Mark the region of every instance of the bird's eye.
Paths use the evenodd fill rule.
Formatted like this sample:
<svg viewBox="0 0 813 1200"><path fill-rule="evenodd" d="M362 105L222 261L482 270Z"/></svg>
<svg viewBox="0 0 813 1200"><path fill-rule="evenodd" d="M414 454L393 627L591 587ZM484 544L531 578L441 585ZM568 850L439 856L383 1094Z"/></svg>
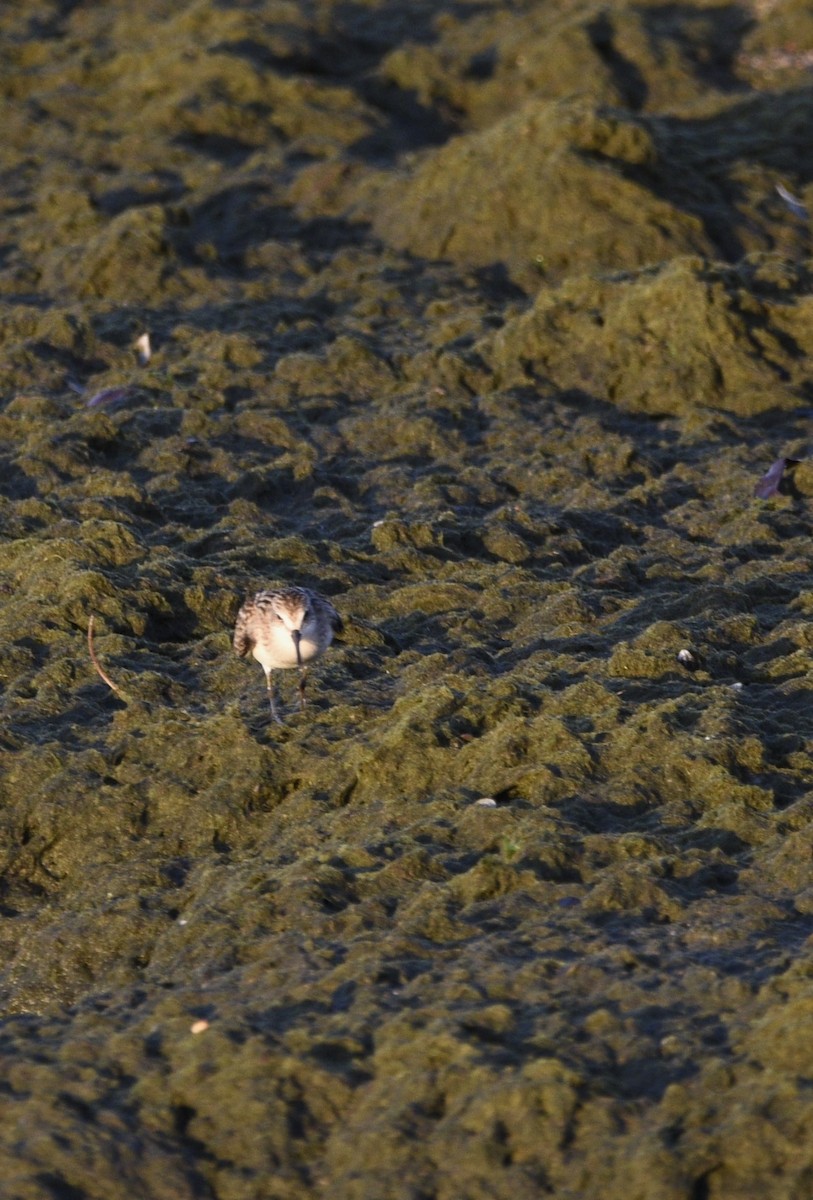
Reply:
<svg viewBox="0 0 813 1200"><path fill-rule="evenodd" d="M310 617L310 610L306 609L303 614L303 621L307 621Z"/></svg>

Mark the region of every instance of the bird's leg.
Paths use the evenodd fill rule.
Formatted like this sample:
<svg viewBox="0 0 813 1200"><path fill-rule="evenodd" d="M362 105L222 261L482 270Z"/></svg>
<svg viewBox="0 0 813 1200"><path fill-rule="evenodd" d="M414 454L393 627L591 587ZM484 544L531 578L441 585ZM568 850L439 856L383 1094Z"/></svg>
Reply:
<svg viewBox="0 0 813 1200"><path fill-rule="evenodd" d="M303 667L299 679L299 695L300 711L303 711L305 707L305 687L307 672L307 667Z"/></svg>
<svg viewBox="0 0 813 1200"><path fill-rule="evenodd" d="M272 720L278 723L282 723L282 720L277 709L274 693L274 684L272 674L269 670L266 676L267 680L267 688Z"/></svg>

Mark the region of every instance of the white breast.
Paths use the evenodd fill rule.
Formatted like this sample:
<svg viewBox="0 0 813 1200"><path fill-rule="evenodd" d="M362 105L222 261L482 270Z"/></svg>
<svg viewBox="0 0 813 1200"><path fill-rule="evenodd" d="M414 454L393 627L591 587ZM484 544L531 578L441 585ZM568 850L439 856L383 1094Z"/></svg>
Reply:
<svg viewBox="0 0 813 1200"><path fill-rule="evenodd" d="M296 668L298 664L295 644L290 632L283 624L270 626L264 637L255 642L252 652L254 658L262 665L264 670ZM320 653L320 646L306 635L300 639L300 654L303 662L308 662Z"/></svg>

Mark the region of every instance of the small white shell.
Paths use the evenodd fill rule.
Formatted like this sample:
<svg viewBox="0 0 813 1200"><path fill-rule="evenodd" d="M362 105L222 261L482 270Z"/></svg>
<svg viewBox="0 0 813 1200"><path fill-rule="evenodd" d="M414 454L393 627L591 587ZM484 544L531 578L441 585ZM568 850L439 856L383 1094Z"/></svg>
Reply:
<svg viewBox="0 0 813 1200"><path fill-rule="evenodd" d="M139 365L144 366L148 364L152 355L151 343L149 333L144 332L136 341L135 345L138 357Z"/></svg>

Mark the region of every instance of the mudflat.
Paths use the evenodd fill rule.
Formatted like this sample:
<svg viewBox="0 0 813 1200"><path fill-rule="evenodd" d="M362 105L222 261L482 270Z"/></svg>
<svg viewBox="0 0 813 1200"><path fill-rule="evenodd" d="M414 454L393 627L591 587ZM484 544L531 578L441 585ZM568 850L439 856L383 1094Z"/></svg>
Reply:
<svg viewBox="0 0 813 1200"><path fill-rule="evenodd" d="M7 1200L577 1200L802 1200L813 1190L813 574L811 552L813 18L806 3L367 2L22 2L0 7L0 679L0 1175ZM345 630L312 668L304 713L296 706L296 672L279 673L284 724L271 722L262 670L230 647L236 612L256 590L296 585L318 590L338 608Z"/></svg>

